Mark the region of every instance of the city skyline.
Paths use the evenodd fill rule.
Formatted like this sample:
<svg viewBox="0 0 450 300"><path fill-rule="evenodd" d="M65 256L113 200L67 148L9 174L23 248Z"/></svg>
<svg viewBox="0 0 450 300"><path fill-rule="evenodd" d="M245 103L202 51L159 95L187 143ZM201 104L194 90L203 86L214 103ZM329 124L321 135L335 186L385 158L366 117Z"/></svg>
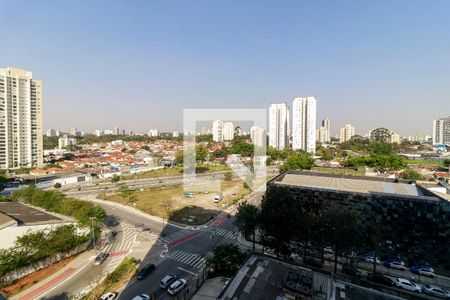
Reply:
<svg viewBox="0 0 450 300"><path fill-rule="evenodd" d="M1 23L14 28L14 32L4 32L3 43L16 46L0 48L3 66L14 66L31 71L44 82L43 129L77 127L86 131L117 126L145 132L150 128L172 131L181 129L183 108L204 107L268 107L270 103L287 102L293 95L315 95L320 99L319 120L328 117L336 124L352 123L361 133L382 126L404 135L419 133L432 134L432 121L450 114L442 110L447 106L449 92L445 84L450 78L449 42L442 38L449 22L444 13L450 4L444 2L418 3L412 6L388 2L368 4L329 2L257 5L253 2L246 3L214 4L201 1L188 4L160 4L139 2L131 6L118 3L106 6L108 14L101 14L105 3L79 4L42 2L35 10L25 10L22 3L0 2ZM299 10L305 22L295 22ZM431 99L434 105L426 105ZM33 51L28 47L32 41ZM116 22L123 18L123 24Z"/></svg>

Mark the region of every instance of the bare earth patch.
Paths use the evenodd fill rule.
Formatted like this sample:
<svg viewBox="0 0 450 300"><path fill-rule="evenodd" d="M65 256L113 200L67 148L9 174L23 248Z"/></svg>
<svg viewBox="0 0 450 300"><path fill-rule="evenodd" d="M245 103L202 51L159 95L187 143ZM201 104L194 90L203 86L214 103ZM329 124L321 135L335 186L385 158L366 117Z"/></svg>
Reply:
<svg viewBox="0 0 450 300"><path fill-rule="evenodd" d="M10 297L24 290L29 288L44 279L45 279L56 272L61 269L77 257L73 256L58 262L40 270L32 273L16 281L11 285L0 290L2 292L7 296Z"/></svg>

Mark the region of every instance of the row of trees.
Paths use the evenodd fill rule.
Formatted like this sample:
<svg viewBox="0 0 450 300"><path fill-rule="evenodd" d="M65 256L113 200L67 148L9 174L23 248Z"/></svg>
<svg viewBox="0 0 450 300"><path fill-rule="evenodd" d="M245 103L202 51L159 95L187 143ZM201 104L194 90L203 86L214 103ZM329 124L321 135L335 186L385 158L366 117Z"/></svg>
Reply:
<svg viewBox="0 0 450 300"><path fill-rule="evenodd" d="M88 232L80 234L78 228L73 225L64 225L51 230L42 230L29 233L19 237L16 241L13 247L0 250L0 276L10 271L27 266L31 266L35 269L44 264L46 259L54 257L58 255L67 253L72 250L82 245L87 242L90 236Z"/></svg>
<svg viewBox="0 0 450 300"><path fill-rule="evenodd" d="M251 204L245 203L239 205L236 217L236 223L240 231L248 238L253 241L253 245L257 241L264 246L275 250L276 255L288 256L293 252L293 244L301 244L304 259L314 250L318 251L323 261L324 257L323 247L332 246L335 254L334 261L335 272L337 269L338 255L344 255L354 252L359 252L377 250L381 238L378 231L370 229L378 227L371 224L360 224L358 214L345 208L333 206L323 207L317 203L301 203L281 190L275 189L270 189L263 200L260 209Z"/></svg>
<svg viewBox="0 0 450 300"><path fill-rule="evenodd" d="M59 191L38 190L34 184L32 184L27 187L14 192L12 196L12 200L19 201L23 201L31 205L41 207L51 212L58 213L74 218L78 221L80 225L89 225L90 218L95 218L99 223L104 222L106 215L104 209L97 205L88 202L82 201L76 199L68 198Z"/></svg>

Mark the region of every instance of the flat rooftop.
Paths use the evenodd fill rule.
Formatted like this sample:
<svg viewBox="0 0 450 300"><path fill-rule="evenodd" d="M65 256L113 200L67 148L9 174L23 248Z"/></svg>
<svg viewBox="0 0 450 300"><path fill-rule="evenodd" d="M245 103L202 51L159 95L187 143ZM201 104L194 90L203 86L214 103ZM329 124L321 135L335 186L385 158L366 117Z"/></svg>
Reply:
<svg viewBox="0 0 450 300"><path fill-rule="evenodd" d="M0 213L1 213L19 222L19 225L32 225L41 224L58 223L64 220L58 217L40 210L18 202L0 202Z"/></svg>
<svg viewBox="0 0 450 300"><path fill-rule="evenodd" d="M273 183L284 185L289 185L303 187L326 189L340 191L362 193L383 193L407 196L424 196L421 190L417 185L401 182L397 182L377 180L369 179L371 178L364 179L360 177L353 178L324 175L315 173L305 174L298 174L286 173Z"/></svg>

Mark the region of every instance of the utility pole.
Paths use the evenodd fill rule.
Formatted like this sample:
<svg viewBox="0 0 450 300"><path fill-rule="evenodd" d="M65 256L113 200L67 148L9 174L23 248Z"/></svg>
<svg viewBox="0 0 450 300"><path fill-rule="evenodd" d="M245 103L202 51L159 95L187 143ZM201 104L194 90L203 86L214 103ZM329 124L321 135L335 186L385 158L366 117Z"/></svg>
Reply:
<svg viewBox="0 0 450 300"><path fill-rule="evenodd" d="M94 225L94 219L96 219L95 217L91 217L89 218L91 221L91 227L93 239L94 251L96 248L95 234Z"/></svg>

